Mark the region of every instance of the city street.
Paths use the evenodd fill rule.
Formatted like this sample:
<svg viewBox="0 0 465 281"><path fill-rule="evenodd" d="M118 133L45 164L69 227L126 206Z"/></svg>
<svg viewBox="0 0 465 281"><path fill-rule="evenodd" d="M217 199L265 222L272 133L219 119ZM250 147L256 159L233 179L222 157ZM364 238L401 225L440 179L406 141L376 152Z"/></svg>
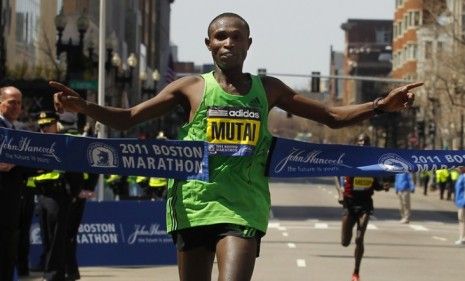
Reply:
<svg viewBox="0 0 465 281"><path fill-rule="evenodd" d="M268 232L261 244L261 255L257 260L253 280L289 281L294 280L350 280L354 262L353 257L354 245L345 248L340 245L340 216L342 208L337 202L333 179L313 179L310 183L296 183L272 182L271 189L273 207ZM458 236L456 208L451 201L439 201L437 192L432 192L425 197L419 189L412 197L413 214L411 224L399 224L398 200L392 189L388 192L377 192L374 197L375 213L369 225L365 239L365 254L361 268L361 281L410 281L414 280L429 281L445 280L450 281L462 280L465 266L465 248L452 245ZM138 268L94 268L86 267L81 269L82 281L117 280L161 280L165 281L178 280L176 266L162 266ZM33 277L23 280L41 280L35 272ZM212 280L216 280L216 268L215 273Z"/></svg>

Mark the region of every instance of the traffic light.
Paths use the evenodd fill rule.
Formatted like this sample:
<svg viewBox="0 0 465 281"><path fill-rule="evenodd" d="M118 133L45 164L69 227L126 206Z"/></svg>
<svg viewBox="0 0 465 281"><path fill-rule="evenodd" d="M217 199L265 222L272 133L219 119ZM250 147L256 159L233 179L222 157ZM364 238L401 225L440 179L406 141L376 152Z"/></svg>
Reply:
<svg viewBox="0 0 465 281"><path fill-rule="evenodd" d="M311 92L314 93L319 93L320 91L320 72L312 72L311 75Z"/></svg>
<svg viewBox="0 0 465 281"><path fill-rule="evenodd" d="M266 76L267 72L266 68L259 68L257 71L258 76Z"/></svg>

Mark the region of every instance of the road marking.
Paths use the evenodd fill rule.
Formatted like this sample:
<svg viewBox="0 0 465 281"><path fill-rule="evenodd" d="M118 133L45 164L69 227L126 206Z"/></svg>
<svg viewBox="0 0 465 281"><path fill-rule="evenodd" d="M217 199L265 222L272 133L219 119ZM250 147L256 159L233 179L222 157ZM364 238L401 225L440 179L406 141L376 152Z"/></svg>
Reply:
<svg viewBox="0 0 465 281"><path fill-rule="evenodd" d="M287 244L289 248L296 248L296 245L293 243L289 243Z"/></svg>
<svg viewBox="0 0 465 281"><path fill-rule="evenodd" d="M421 225L409 225L409 227L416 231L427 231L429 230L425 227Z"/></svg>
<svg viewBox="0 0 465 281"><path fill-rule="evenodd" d="M326 229L328 228L328 224L326 223L315 223L314 226L316 229Z"/></svg>
<svg viewBox="0 0 465 281"><path fill-rule="evenodd" d="M433 236L432 237L433 239L441 241L447 241L447 239L443 237Z"/></svg>
<svg viewBox="0 0 465 281"><path fill-rule="evenodd" d="M278 228L277 229L281 231L285 231L288 229L286 227L282 226L278 226Z"/></svg>
<svg viewBox="0 0 465 281"><path fill-rule="evenodd" d="M287 232L283 232L282 234L284 237L288 237L288 233Z"/></svg>
<svg viewBox="0 0 465 281"><path fill-rule="evenodd" d="M378 228L376 225L369 223L367 227L367 229L377 230Z"/></svg>
<svg viewBox="0 0 465 281"><path fill-rule="evenodd" d="M280 225L280 223L276 222L269 222L268 224L268 228L275 228L277 229Z"/></svg>
<svg viewBox="0 0 465 281"><path fill-rule="evenodd" d="M297 259L296 262L297 262L297 266L300 267L306 267L306 261L303 259Z"/></svg>

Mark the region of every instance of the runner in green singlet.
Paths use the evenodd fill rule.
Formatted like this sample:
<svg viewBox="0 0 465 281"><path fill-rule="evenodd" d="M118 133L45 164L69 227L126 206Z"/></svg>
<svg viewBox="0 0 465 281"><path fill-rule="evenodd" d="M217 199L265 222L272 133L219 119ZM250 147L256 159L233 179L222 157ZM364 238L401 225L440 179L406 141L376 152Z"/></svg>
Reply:
<svg viewBox="0 0 465 281"><path fill-rule="evenodd" d="M49 82L58 91L53 98L58 111L64 110L83 113L115 129L125 130L137 124L153 118L157 118L174 110L177 105L183 106L188 115L180 133L180 139L209 141L210 153L210 182L196 180L182 181L177 180L170 183L167 204L167 227L177 247L179 275L181 280L210 280L215 256L218 264L219 280L250 280L259 251L260 239L265 234L268 221L268 213L271 205L267 179L264 175L266 157L271 136L267 130L268 111L275 106L293 114L322 123L332 128L347 126L371 117L377 112L388 112L399 111L410 107L415 99L410 90L423 84L415 83L394 89L386 97L362 104L336 107L329 107L319 102L298 94L278 79L269 76L259 77L243 72L243 64L252 41L248 24L241 16L231 13L224 13L214 18L208 26L208 36L205 40L205 45L211 53L215 66L214 71L200 76L193 75L181 78L168 85L152 98L130 108L103 107L84 100L73 90L57 82Z"/></svg>

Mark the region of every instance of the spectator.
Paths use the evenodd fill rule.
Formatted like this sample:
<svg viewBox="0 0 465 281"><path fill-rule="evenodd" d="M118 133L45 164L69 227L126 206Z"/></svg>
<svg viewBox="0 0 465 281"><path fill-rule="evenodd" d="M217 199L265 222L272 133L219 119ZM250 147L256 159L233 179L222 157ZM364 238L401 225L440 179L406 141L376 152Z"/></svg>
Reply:
<svg viewBox="0 0 465 281"><path fill-rule="evenodd" d="M460 175L456 182L455 187L455 202L458 209L458 218L459 236L459 240L455 241L455 245L465 245L465 166L459 167Z"/></svg>
<svg viewBox="0 0 465 281"><path fill-rule="evenodd" d="M431 176L431 171L424 171L420 172L420 184L422 185L423 189L423 195L427 196L428 190L429 183L432 177Z"/></svg>
<svg viewBox="0 0 465 281"><path fill-rule="evenodd" d="M412 175L409 173L398 173L395 177L395 189L400 201L400 212L401 218L400 222L407 225L410 221L411 213L411 205L410 194L415 191L415 186Z"/></svg>
<svg viewBox="0 0 465 281"><path fill-rule="evenodd" d="M458 168L453 168L455 169L450 169L450 180L449 185L447 191L447 200L452 200L454 199L455 189L455 185L460 173Z"/></svg>
<svg viewBox="0 0 465 281"><path fill-rule="evenodd" d="M440 200L443 200L444 198L444 194L450 183L450 174L448 169L439 169L435 171L435 175L436 183L438 186L439 190L439 194Z"/></svg>
<svg viewBox="0 0 465 281"><path fill-rule="evenodd" d="M19 229L19 225L21 213L21 192L24 188L25 182L24 168L8 163L0 163L0 280L12 280L18 251ZM15 129L14 123L18 118L21 112L22 100L22 94L20 90L14 87L8 86L0 88L0 127L4 128Z"/></svg>

